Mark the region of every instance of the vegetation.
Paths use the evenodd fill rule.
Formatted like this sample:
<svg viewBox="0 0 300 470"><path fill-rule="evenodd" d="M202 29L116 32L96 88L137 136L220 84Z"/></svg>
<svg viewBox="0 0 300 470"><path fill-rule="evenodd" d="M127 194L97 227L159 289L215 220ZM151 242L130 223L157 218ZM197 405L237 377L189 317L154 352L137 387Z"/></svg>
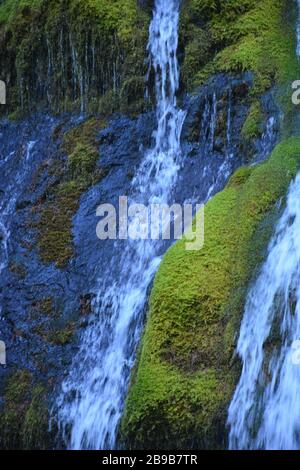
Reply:
<svg viewBox="0 0 300 470"><path fill-rule="evenodd" d="M134 88L142 85L145 72L144 59L149 15L146 10L139 9L137 0L4 0L0 6L0 55L2 67L1 78L8 82L9 106L11 111L32 109L37 105L46 104L56 111L78 109L96 112L106 110L125 109L129 111L136 111L135 101L139 101L144 88L137 90L137 95L131 95L132 102L128 102L128 96L124 97L124 90L135 80Z"/></svg>
<svg viewBox="0 0 300 470"><path fill-rule="evenodd" d="M48 438L48 421L47 398L44 386L38 383L33 383L33 378L29 371L25 370L20 370L9 376L4 393L4 407L0 415L0 445L1 449L43 449L47 448Z"/></svg>
<svg viewBox="0 0 300 470"><path fill-rule="evenodd" d="M43 204L35 207L40 217L37 227L38 231L38 246L42 260L46 263L54 262L58 268L64 268L73 254L72 220L77 210L81 194L103 177L104 173L97 165L99 153L96 137L100 129L106 125L103 119L92 118L65 133L61 147L61 151L68 154L68 160L63 160L54 160L52 169L57 177L57 183L47 188Z"/></svg>
<svg viewBox="0 0 300 470"><path fill-rule="evenodd" d="M144 97L145 58L149 23L151 14L146 2L131 0L4 0L0 6L0 54L2 66L2 78L8 81L10 110L33 108L33 103L50 105L54 110L84 109L94 112L112 112L118 110L135 113L139 112L147 107ZM286 83L297 78L298 64L295 57L294 6L287 0L232 0L228 1L184 0L182 8L180 34L180 53L183 89L193 90L215 72L234 72L253 71L255 84L253 93L256 97L276 83Z"/></svg>
<svg viewBox="0 0 300 470"><path fill-rule="evenodd" d="M276 82L284 82L294 77L298 67L297 61L294 53L295 48L294 17L290 17L291 5L287 0L239 0L221 1L190 0L185 3L182 19L182 37L187 40L188 48L185 55L183 67L183 76L187 67L188 73L184 80L193 80L187 84L193 85L201 83L214 71L236 72L251 71L255 74L255 92L261 92L270 87ZM190 65L197 57L203 62L195 64L196 67L190 70ZM201 40L201 36L205 35L206 41ZM195 49L198 43L197 53Z"/></svg>
<svg viewBox="0 0 300 470"><path fill-rule="evenodd" d="M272 232L277 202L285 194L289 183L298 170L300 162L300 138L292 138L277 146L269 161L253 169L241 169L233 176L226 189L207 203L205 210L205 247L199 251L185 251L185 240L179 241L165 256L155 280L151 295L149 316L139 355L138 367L134 374L121 429L121 436L126 446L133 448L180 448L197 447L210 448L224 445L224 436L226 409L236 382L238 366L233 360L235 338L243 310L245 296L251 278L264 258L265 249Z"/></svg>
<svg viewBox="0 0 300 470"><path fill-rule="evenodd" d="M259 137L262 133L262 127L261 125L263 121L263 119L260 102L259 101L255 101L252 105L249 112L248 116L243 126L242 131L242 135L246 140L250 140L250 139Z"/></svg>

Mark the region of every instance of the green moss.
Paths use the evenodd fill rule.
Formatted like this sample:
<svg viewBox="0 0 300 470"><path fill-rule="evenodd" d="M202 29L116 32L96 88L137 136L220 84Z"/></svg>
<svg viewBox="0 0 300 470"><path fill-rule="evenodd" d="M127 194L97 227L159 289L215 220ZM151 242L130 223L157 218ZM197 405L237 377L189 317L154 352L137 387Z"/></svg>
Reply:
<svg viewBox="0 0 300 470"><path fill-rule="evenodd" d="M41 6L43 0L4 0L0 6L0 23L10 23L13 19L17 11L23 11L27 9L38 10Z"/></svg>
<svg viewBox="0 0 300 470"><path fill-rule="evenodd" d="M25 370L20 370L11 375L7 381L4 393L4 407L0 415L0 445L1 449L29 449L34 450L47 448L47 443L49 442L47 400L47 390L39 383L33 385L33 378L29 371Z"/></svg>
<svg viewBox="0 0 300 470"><path fill-rule="evenodd" d="M10 272L14 274L16 276L24 280L27 274L27 271L25 266L19 263L10 263L9 268Z"/></svg>
<svg viewBox="0 0 300 470"><path fill-rule="evenodd" d="M147 11L139 8L136 0L4 0L0 6L0 55L3 77L9 77L9 89L8 112L33 109L36 104L41 105L46 104L56 111L68 110L73 111L84 106L87 111L99 112L99 97L104 96L111 91L116 95L117 109L125 106L121 96L122 84L135 76L138 81L145 73L144 57L147 40L147 29L150 17Z"/></svg>
<svg viewBox="0 0 300 470"><path fill-rule="evenodd" d="M97 134L106 124L103 119L92 118L67 132L63 137L61 151L68 154L67 161L61 160L53 162L53 173L57 176L59 183L46 189L44 205L36 207L40 217L37 225L38 233L38 246L42 261L47 264L54 262L58 268L64 268L73 255L72 220L78 208L80 195L103 177L105 173L97 165L99 155L98 144L96 138ZM56 129L54 138L58 138L61 129Z"/></svg>
<svg viewBox="0 0 300 470"><path fill-rule="evenodd" d="M69 344L73 340L75 328L74 324L69 324L62 328L58 329L54 329L46 336L48 341L54 344L59 346L63 346Z"/></svg>
<svg viewBox="0 0 300 470"><path fill-rule="evenodd" d="M61 183L55 190L52 195L53 199L48 203L44 207L40 208L40 220L38 224L39 235L38 236L38 245L41 258L44 263L49 263L54 262L58 268L64 268L73 254L72 223L72 219L77 210L80 195L82 191L80 187L77 186L76 182L68 182L66 183Z"/></svg>
<svg viewBox="0 0 300 470"><path fill-rule="evenodd" d="M0 447L10 449L20 448L22 445L22 441L20 431L25 418L26 412L30 402L31 378L31 374L25 370L21 370L12 375L7 382L4 394L4 408L0 416Z"/></svg>
<svg viewBox="0 0 300 470"><path fill-rule="evenodd" d="M26 413L22 429L22 448L30 450L44 450L49 448L49 435L48 426L49 416L47 404L47 391L40 383L33 388L31 403Z"/></svg>
<svg viewBox="0 0 300 470"><path fill-rule="evenodd" d="M68 161L69 168L72 178L82 178L86 181L93 173L96 167L96 163L99 157L97 149L93 148L92 146L88 146L84 144L79 143L74 150L69 156Z"/></svg>
<svg viewBox="0 0 300 470"><path fill-rule="evenodd" d="M242 131L242 137L246 139L246 140L250 140L254 138L258 138L262 132L262 125L263 119L260 102L256 100L251 106L246 120L243 126Z"/></svg>
<svg viewBox="0 0 300 470"><path fill-rule="evenodd" d="M207 203L205 210L205 245L201 251L185 251L185 240L178 241L166 254L156 277L151 295L149 316L142 342L137 370L133 377L121 428L121 437L126 446L132 448L184 448L188 447L205 448L220 447L224 446L226 410L237 379L238 366L232 363L236 333L243 310L245 297L250 279L262 260L273 228L277 200L286 194L289 183L299 167L300 161L300 138L291 138L276 147L268 162L250 170L239 170L231 180L227 188Z"/></svg>
<svg viewBox="0 0 300 470"><path fill-rule="evenodd" d="M228 188L233 187L238 187L244 184L250 177L254 169L249 167L240 167L234 174L230 179L230 180L227 186Z"/></svg>
<svg viewBox="0 0 300 470"><path fill-rule="evenodd" d="M194 63L194 68L187 67L187 74L183 73L183 79L189 82L194 86L201 84L214 72L237 72L252 71L254 75L254 93L261 93L272 86L275 82L286 83L296 79L298 70L298 64L294 53L295 49L295 28L294 23L296 14L295 5L291 6L289 0L237 0L209 2L205 0L188 0L183 10L182 19L182 40L186 53L183 65L183 72L185 68L185 63ZM196 53L193 45L195 34L192 34L193 29L200 30L209 40L204 41L202 48L200 43ZM195 58L201 56L205 57L203 65ZM290 15L291 9L295 13Z"/></svg>
<svg viewBox="0 0 300 470"><path fill-rule="evenodd" d="M36 307L37 307L39 311L43 313L44 315L49 316L53 314L54 308L53 303L53 299L50 297L48 297L43 299L38 302Z"/></svg>
<svg viewBox="0 0 300 470"><path fill-rule="evenodd" d="M80 144L90 146L97 147L96 137L100 130L104 128L107 124L106 120L102 118L93 117L78 125L73 128L63 135L62 149L69 155L76 149L76 146Z"/></svg>

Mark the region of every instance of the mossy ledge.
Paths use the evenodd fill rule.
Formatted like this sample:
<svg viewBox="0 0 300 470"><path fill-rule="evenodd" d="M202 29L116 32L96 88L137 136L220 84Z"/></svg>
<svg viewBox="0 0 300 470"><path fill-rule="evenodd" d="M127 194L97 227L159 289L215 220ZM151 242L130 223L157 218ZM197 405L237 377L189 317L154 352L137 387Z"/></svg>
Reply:
<svg viewBox="0 0 300 470"><path fill-rule="evenodd" d="M254 168L238 170L224 190L207 203L205 210L205 244L203 250L191 252L185 250L185 240L178 241L167 253L157 274L151 295L149 316L140 348L138 363L134 372L120 431L121 441L126 448L136 449L221 448L226 446L226 410L238 377L239 363L233 359L236 337L243 310L245 297L251 278L263 260L278 213L278 201L285 196L290 181L296 175L300 162L300 138L291 138L278 145L267 162Z"/></svg>
<svg viewBox="0 0 300 470"><path fill-rule="evenodd" d="M48 411L48 396L45 385L41 383L34 382L32 375L28 370L19 370L11 375L7 381L4 392L4 406L0 414L0 445L1 449L19 449L42 450L50 448L50 435L48 429L49 412Z"/></svg>

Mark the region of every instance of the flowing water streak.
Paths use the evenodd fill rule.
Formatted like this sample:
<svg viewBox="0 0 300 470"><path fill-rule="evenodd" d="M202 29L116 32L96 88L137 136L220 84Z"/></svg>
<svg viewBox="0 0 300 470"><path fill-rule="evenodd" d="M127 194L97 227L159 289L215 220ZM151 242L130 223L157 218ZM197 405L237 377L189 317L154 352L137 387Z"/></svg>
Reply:
<svg viewBox="0 0 300 470"><path fill-rule="evenodd" d="M36 141L29 141L26 146L24 155L19 156L19 166L16 173L16 176L9 182L0 202L0 274L7 266L8 262L9 250L10 228L15 212L17 201L23 188L23 183L27 176L31 168L30 161ZM15 153L11 152L1 163L1 167L3 167L8 163L15 157ZM4 167L0 170L5 172ZM1 305L0 307L0 314L1 312Z"/></svg>
<svg viewBox="0 0 300 470"><path fill-rule="evenodd" d="M278 225L275 236L269 247L269 254L260 275L249 293L238 342L238 353L243 363L242 374L229 409L228 422L230 426L230 449L300 449L300 369L299 357L300 321L300 173L290 187L286 208Z"/></svg>
<svg viewBox="0 0 300 470"><path fill-rule="evenodd" d="M298 6L298 12L297 29L297 44L296 53L297 57L300 57L300 0L297 0Z"/></svg>
<svg viewBox="0 0 300 470"><path fill-rule="evenodd" d="M83 337L80 350L70 371L68 379L63 383L62 392L57 402L59 423L68 446L74 449L111 449L116 447L118 425L123 410L130 374L143 324L144 310L147 298L147 291L160 262L159 253L168 246L159 241L130 242L120 247L117 241L111 263L99 281L97 301L94 306L95 315ZM176 107L176 92L179 86L179 72L177 58L179 12L179 0L156 0L149 35L149 55L156 79L157 115L157 126L154 149L146 153L132 183L130 204L134 202L147 204L169 202L172 191L176 182L181 160L180 139L185 113Z"/></svg>

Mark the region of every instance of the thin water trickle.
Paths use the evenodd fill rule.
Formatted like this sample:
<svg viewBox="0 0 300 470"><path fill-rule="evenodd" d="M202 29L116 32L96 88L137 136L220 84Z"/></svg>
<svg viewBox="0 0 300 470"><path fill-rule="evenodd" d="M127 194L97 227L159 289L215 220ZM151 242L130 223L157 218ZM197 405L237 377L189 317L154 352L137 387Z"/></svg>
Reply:
<svg viewBox="0 0 300 470"><path fill-rule="evenodd" d="M16 174L9 183L0 201L0 274L7 267L9 254L9 248L10 230L12 222L14 218L17 201L23 189L23 182L31 170L30 159L32 155L36 141L29 141L26 146L24 154L20 156ZM9 164L11 159L15 157L15 152L11 152L7 156L1 163L1 166ZM1 306L0 308L0 314L1 312Z"/></svg>

